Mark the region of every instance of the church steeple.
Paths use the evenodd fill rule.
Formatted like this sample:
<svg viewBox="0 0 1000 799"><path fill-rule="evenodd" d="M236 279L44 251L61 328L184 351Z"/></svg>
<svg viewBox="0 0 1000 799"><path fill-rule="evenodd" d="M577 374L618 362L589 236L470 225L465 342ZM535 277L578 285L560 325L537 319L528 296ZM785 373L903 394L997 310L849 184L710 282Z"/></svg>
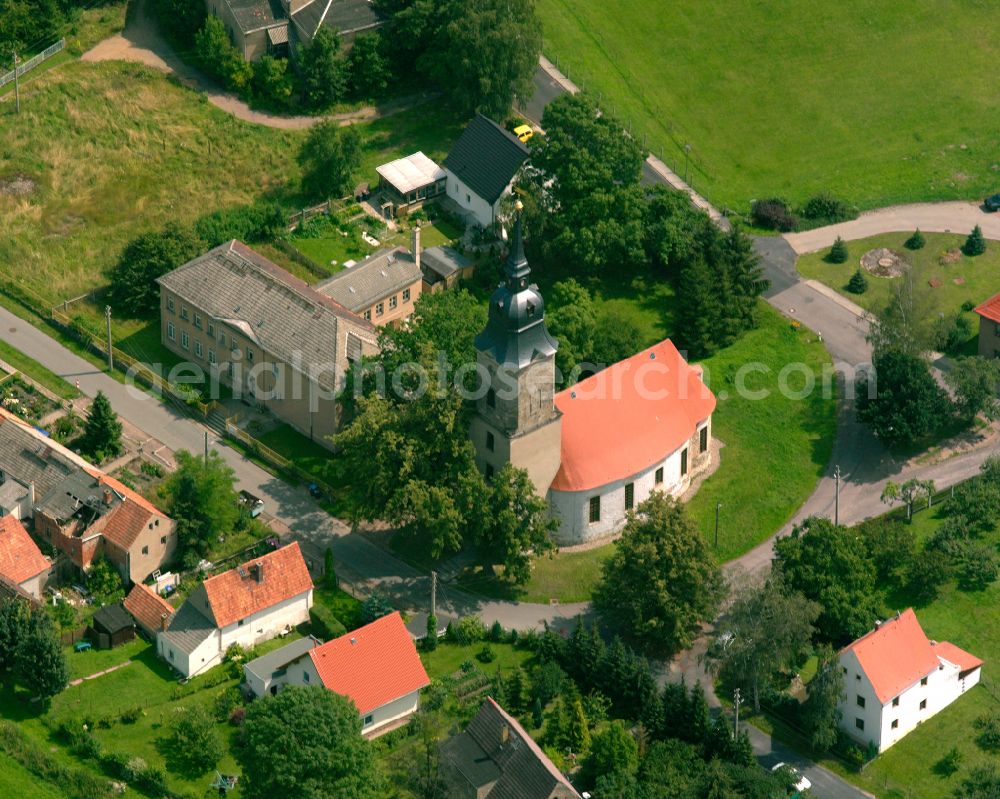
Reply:
<svg viewBox="0 0 1000 799"><path fill-rule="evenodd" d="M475 347L482 353L488 353L500 365L522 369L534 361L554 356L559 344L547 331L544 321L544 301L536 286L529 283L530 269L524 252L521 207L518 202L513 242L504 268L505 280L491 295L486 328L475 338Z"/></svg>

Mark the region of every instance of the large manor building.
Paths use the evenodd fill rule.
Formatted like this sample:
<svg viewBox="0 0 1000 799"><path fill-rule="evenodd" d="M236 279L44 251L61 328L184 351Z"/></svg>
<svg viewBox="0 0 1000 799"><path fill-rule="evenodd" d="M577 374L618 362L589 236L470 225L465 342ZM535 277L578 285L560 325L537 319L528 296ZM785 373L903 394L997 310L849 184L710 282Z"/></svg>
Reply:
<svg viewBox="0 0 1000 799"><path fill-rule="evenodd" d="M481 374L489 374L489 388L478 400L470 431L480 469L489 477L507 462L527 470L540 496L547 497L552 514L559 520L556 543L569 546L612 534L623 526L629 512L656 490L677 496L687 490L693 476L707 469L711 458L711 419L716 399L702 380L701 368L689 365L668 339L606 368L557 394L555 360L558 344L545 327L543 298L531 278L518 220L503 283L491 295L487 325L474 340Z"/></svg>

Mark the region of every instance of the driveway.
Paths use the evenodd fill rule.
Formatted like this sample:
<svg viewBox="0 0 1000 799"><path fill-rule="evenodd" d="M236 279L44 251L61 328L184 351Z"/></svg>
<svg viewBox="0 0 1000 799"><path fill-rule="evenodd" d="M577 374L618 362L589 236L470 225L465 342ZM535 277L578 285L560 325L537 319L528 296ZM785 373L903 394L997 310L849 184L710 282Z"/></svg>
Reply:
<svg viewBox="0 0 1000 799"><path fill-rule="evenodd" d="M397 606L426 611L430 595L430 577L399 560L317 507L305 489L291 486L258 466L230 447L222 446L214 433L202 424L137 389L123 385L14 314L0 306L0 334L3 340L71 383L79 382L81 392L92 397L103 390L120 416L174 450L203 451L205 438L235 472L238 488L247 490L265 500L265 510L289 530L290 538L304 542L306 551L319 558L328 546L333 549L338 569L353 581L382 589L395 598ZM545 622L558 628L569 628L588 608L585 603L559 605L486 601L446 586L439 591L441 609L456 615L479 613L488 624L498 619L505 627L522 629L541 627Z"/></svg>

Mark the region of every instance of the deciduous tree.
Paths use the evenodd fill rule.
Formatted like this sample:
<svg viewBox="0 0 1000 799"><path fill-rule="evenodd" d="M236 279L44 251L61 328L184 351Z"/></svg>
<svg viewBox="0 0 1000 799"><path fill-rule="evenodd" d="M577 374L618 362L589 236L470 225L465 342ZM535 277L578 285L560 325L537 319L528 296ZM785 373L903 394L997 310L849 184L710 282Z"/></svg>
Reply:
<svg viewBox="0 0 1000 799"><path fill-rule="evenodd" d="M945 372L945 378L955 396L955 402L960 414L971 423L977 415L981 414L990 421L1000 418L1000 402L997 397L997 389L1000 384L1000 364L997 360L979 357L954 358L951 370Z"/></svg>
<svg viewBox="0 0 1000 799"><path fill-rule="evenodd" d="M947 397L932 376L929 366L921 356L900 351L876 352L873 362L876 379L875 391L871 392L862 385L857 395L856 406L858 419L869 427L877 438L890 447L910 445L938 428L949 415Z"/></svg>
<svg viewBox="0 0 1000 799"><path fill-rule="evenodd" d="M207 554L211 545L222 535L229 535L236 525L239 515L236 492L234 486L235 474L216 451L212 451L207 460L182 450L176 453L178 468L170 477L165 485L169 513L177 522L180 555L192 566Z"/></svg>
<svg viewBox="0 0 1000 799"><path fill-rule="evenodd" d="M300 71L306 102L312 108L321 110L329 107L339 101L345 96L349 71L347 61L341 54L341 42L338 34L325 25L321 25L309 46L303 49L300 58Z"/></svg>
<svg viewBox="0 0 1000 799"><path fill-rule="evenodd" d="M202 705L195 704L180 710L173 721L170 736L171 757L184 769L193 774L203 774L216 766L226 752L212 718Z"/></svg>
<svg viewBox="0 0 1000 799"><path fill-rule="evenodd" d="M16 646L15 655L15 671L19 683L25 687L34 695L47 700L64 689L68 681L68 671L63 651L52 620L45 608L37 607L30 610Z"/></svg>
<svg viewBox="0 0 1000 799"><path fill-rule="evenodd" d="M836 740L841 714L838 707L844 688L842 671L836 653L828 646L821 646L817 654L818 660L817 671L809 685L807 698L802 707L802 720L812 746L816 751L824 751L832 746Z"/></svg>
<svg viewBox="0 0 1000 799"><path fill-rule="evenodd" d="M385 91L392 76L389 64L383 53L384 42L379 32L357 35L347 57L347 65L351 92L356 98L370 100L380 97Z"/></svg>
<svg viewBox="0 0 1000 799"><path fill-rule="evenodd" d="M702 537L681 504L657 491L639 506L636 513L631 515L615 548L615 552L604 565L602 578L593 600L606 619L622 632L658 654L671 654L690 645L700 621L712 617L724 592L722 579Z"/></svg>
<svg viewBox="0 0 1000 799"><path fill-rule="evenodd" d="M341 197L352 190L354 173L360 165L361 151L361 138L354 126L340 127L336 121L326 120L313 127L298 154L298 162L302 170L302 186L306 193L317 198Z"/></svg>
<svg viewBox="0 0 1000 799"><path fill-rule="evenodd" d="M192 259L202 251L204 245L189 227L170 222L161 231L143 234L133 239L126 245L110 275L109 301L116 313L132 316L144 316L156 313L160 306L159 288L156 279Z"/></svg>
<svg viewBox="0 0 1000 799"><path fill-rule="evenodd" d="M238 754L245 778L244 795L251 799L268 799L279 796L295 796L301 799L377 799L382 796L382 782L377 771L370 743L361 737L361 721L357 709L350 699L320 687L288 686L276 696L267 696L251 704L245 717Z"/></svg>

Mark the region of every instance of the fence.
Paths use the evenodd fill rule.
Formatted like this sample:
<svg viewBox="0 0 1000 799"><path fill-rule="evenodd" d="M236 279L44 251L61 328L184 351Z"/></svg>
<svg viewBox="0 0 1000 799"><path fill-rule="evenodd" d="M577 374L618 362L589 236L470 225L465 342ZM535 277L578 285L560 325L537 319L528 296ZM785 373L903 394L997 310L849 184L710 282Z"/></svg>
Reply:
<svg viewBox="0 0 1000 799"><path fill-rule="evenodd" d="M65 39L60 40L16 67L16 76L19 77L32 69L40 63L64 49L66 44ZM0 77L0 88L15 80L15 69Z"/></svg>
<svg viewBox="0 0 1000 799"><path fill-rule="evenodd" d="M276 239L274 243L276 247L287 255L294 261L303 266L318 278L323 279L331 277L332 273L302 253L288 242L282 239Z"/></svg>

